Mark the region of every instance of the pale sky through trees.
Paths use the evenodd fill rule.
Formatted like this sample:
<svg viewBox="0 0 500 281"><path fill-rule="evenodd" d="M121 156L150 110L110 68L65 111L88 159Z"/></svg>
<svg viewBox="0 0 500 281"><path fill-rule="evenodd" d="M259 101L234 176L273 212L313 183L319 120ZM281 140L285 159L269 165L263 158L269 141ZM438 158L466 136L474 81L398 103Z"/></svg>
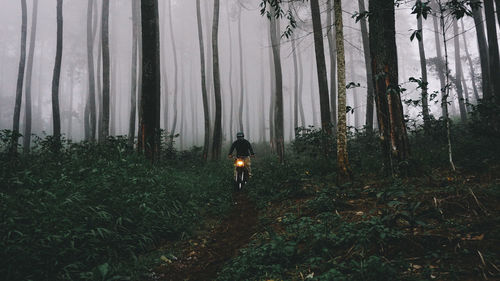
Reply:
<svg viewBox="0 0 500 281"><path fill-rule="evenodd" d="M243 112L244 124L251 124L245 131L250 140L256 141L260 140L259 123L261 115L265 115L266 135L268 131L270 85L268 19L260 15L258 5L260 1L220 0L219 51L221 78L221 90L223 98L223 131L225 143L230 140L229 134L235 135L237 131L237 113L234 118L234 128L229 130L229 47L228 24L231 24L233 59L233 88L234 108L236 113L239 99L239 70L237 28L238 6L242 4L242 21L245 93L248 97L250 115ZM60 90L61 127L64 135L75 140L84 139L83 112L88 91L86 34L87 0L64 0L64 43ZM202 146L204 129L199 68L200 64L195 0L177 0L172 3L172 21L179 65L179 95L184 95L184 99L179 98L179 107L184 106L184 115L183 142L186 148L193 145ZM116 135L128 134L132 31L131 0L110 0L111 95L116 109L111 108L111 131ZM39 0L38 21L32 83L33 133L39 135L43 132L52 135L51 84L56 42L56 0ZM0 90L0 129L12 129L12 120L20 51L21 17L21 1L0 0ZM356 89L359 104L353 104L353 89L347 89L347 105L360 111L360 124L364 124L364 114L366 98L366 75L359 23L351 17L358 10L357 1L343 1L347 77L346 82L361 83L361 88ZM410 42L410 36L417 27L416 15L411 15L412 2L396 8L396 37L398 49L399 77L402 87L408 89L401 98L419 100L420 91L415 83L407 82L410 77L420 78L420 67L417 40ZM312 126L311 82L314 90L316 119L320 120L318 85L315 68L310 68L315 61L309 3L304 3L299 10L297 34L297 51L301 52L303 77L302 100L307 124ZM284 136L288 141L293 124L293 107L289 101L293 96L293 60L291 44L288 38L282 38L281 53L283 72ZM167 19L169 0L160 0L160 16L161 56L165 56L167 74L169 115L167 122L171 123L174 80L173 56ZM430 17L423 22L424 44L428 61L429 94L439 90L439 82L435 68L430 62L436 55L432 22ZM473 19L466 17L464 21L467 43L477 76L481 74ZM211 20L213 1L201 0L206 57ZM454 75L455 66L454 61L453 31L450 26L447 37L451 74ZM472 94L472 86L468 63L462 50L462 65L466 82ZM406 113L422 122L421 107L409 107L404 105ZM429 102L431 113L439 119L441 112L438 98ZM456 93L452 88L452 99L456 104L450 106L450 113L455 116L459 114ZM326 29L326 1L320 0L323 28ZM31 24L32 1L28 0L28 35ZM354 126L354 114L348 114L348 126ZM22 106L20 128L24 128L24 110ZM69 118L73 118L71 134L68 129ZM100 14L102 0L98 0L96 6ZM191 126L193 116L197 125L194 131ZM284 19L281 24L282 32L288 23ZM98 49L96 44L93 58L97 60ZM329 48L324 31L325 51ZM267 79L261 81L262 68ZM73 92L73 106L68 105ZM176 133L181 130L179 118ZM162 107L161 127L164 128ZM463 51L463 39L460 35L460 43ZM264 109L260 100L264 97ZM261 83L265 92L261 93ZM328 62L329 53L325 53Z"/></svg>

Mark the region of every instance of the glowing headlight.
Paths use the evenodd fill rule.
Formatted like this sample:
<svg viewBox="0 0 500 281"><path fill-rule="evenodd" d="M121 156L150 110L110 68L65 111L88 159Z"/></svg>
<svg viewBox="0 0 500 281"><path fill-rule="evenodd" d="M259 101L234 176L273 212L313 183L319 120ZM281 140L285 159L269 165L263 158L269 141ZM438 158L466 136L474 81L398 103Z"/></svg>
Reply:
<svg viewBox="0 0 500 281"><path fill-rule="evenodd" d="M236 162L236 166L239 167L243 167L244 165L244 161L240 160L237 160Z"/></svg>

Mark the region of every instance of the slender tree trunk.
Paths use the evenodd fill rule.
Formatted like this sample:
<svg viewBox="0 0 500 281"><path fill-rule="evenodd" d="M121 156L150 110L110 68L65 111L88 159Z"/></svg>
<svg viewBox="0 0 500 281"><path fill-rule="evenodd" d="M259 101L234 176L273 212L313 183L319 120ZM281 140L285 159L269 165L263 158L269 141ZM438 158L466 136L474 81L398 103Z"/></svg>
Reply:
<svg viewBox="0 0 500 281"><path fill-rule="evenodd" d="M321 119L321 125L328 135L332 135L330 112L330 105L328 89L328 82L325 59L324 50L322 30L321 23L321 17L318 0L310 0L311 9L313 26L316 60L317 70L319 89L320 107ZM327 154L328 150L325 146L325 155Z"/></svg>
<svg viewBox="0 0 500 281"><path fill-rule="evenodd" d="M313 126L317 126L318 122L317 120L316 109L316 102L314 93L315 91L314 82L314 62L315 61L311 60L310 65L310 89L311 105L311 109L313 122Z"/></svg>
<svg viewBox="0 0 500 281"><path fill-rule="evenodd" d="M24 152L27 153L30 151L31 142L32 120L32 100L31 96L32 82L33 62L35 49L36 37L37 24L38 4L38 0L33 0L32 15L32 19L30 33L30 41L28 57L26 72L25 95L25 123L23 143Z"/></svg>
<svg viewBox="0 0 500 281"><path fill-rule="evenodd" d="M11 149L11 153L17 153L19 133L19 124L21 108L23 88L24 79L26 63L26 48L27 26L27 11L26 0L21 0L22 17L21 32L20 57L16 89L16 94L14 110L13 127Z"/></svg>
<svg viewBox="0 0 500 281"><path fill-rule="evenodd" d="M297 55L298 55L298 59L299 79L299 85L298 83L299 91L299 109L301 122L301 126L304 127L306 126L305 113L304 115L303 101L302 103L303 97L303 65L301 52L299 51Z"/></svg>
<svg viewBox="0 0 500 281"><path fill-rule="evenodd" d="M438 63L437 63L436 67L440 83L441 99L444 100L445 90L446 85L445 80L445 74L443 71L444 63L441 49L441 45L439 37L439 33L440 27L439 29L438 19L439 15L437 16L433 16L434 36L436 48L436 54ZM442 117L448 116L448 110L441 101ZM433 0L433 9L438 12L438 7L435 1L437 0Z"/></svg>
<svg viewBox="0 0 500 281"><path fill-rule="evenodd" d="M221 99L220 76L219 62L218 45L218 39L219 17L219 6L220 8L219 0L214 0L214 13L212 29L212 44L213 66L214 91L215 97L215 119L214 130L212 155L214 160L219 160L221 155L222 139L222 126L221 122L222 118L221 111Z"/></svg>
<svg viewBox="0 0 500 281"><path fill-rule="evenodd" d="M67 129L68 135L68 139L71 140L72 138L72 129L73 109L74 91L74 70L70 71L70 87L69 92L68 90L70 96L70 100L68 112L68 131Z"/></svg>
<svg viewBox="0 0 500 281"><path fill-rule="evenodd" d="M59 150L61 143L61 123L59 105L59 85L61 69L62 60L63 42L63 0L57 0L57 39L56 52L54 68L53 72L52 89L52 100L53 122L53 126L54 148L57 152Z"/></svg>
<svg viewBox="0 0 500 281"><path fill-rule="evenodd" d="M464 46L464 50L466 54L467 60L469 65L470 73L474 95L476 102L478 102L480 98L479 97L476 81L476 76L473 64L470 53L469 52L467 42L465 35L465 30L463 22L461 19L462 35Z"/></svg>
<svg viewBox="0 0 500 281"><path fill-rule="evenodd" d="M233 122L234 118L234 102L232 74L233 70L233 56L232 37L231 26L230 17L228 13L228 26L229 48L229 84L230 106L229 124L230 132L230 141L232 144L233 140L233 133L234 127Z"/></svg>
<svg viewBox="0 0 500 281"><path fill-rule="evenodd" d="M280 163L284 163L284 152L284 134L283 125L284 121L283 108L283 92L282 71L280 53L280 36L279 19L272 15L271 20L271 30L270 28L272 46L276 85L275 92L274 117L274 132L275 148L279 158Z"/></svg>
<svg viewBox="0 0 500 281"><path fill-rule="evenodd" d="M417 16L417 29L420 31L421 37L418 41L420 59L421 73L421 92L422 112L424 124L424 128L428 131L430 124L430 116L428 102L428 89L427 68L426 57L424 45L424 33L422 21L422 16ZM421 0L417 0L417 4L421 4Z"/></svg>
<svg viewBox="0 0 500 281"><path fill-rule="evenodd" d="M88 136L91 141L95 141L96 133L96 96L95 91L96 89L95 84L94 61L94 38L95 32L93 32L92 19L93 13L97 14L97 11L94 12L93 9L94 0L88 0L87 23L87 56L88 72L89 92L88 96L89 116L90 120L86 119L89 126L88 130L90 133ZM94 25L94 29L96 28Z"/></svg>
<svg viewBox="0 0 500 281"><path fill-rule="evenodd" d="M459 108L460 112L461 120L464 124L467 120L467 114L463 92L462 81L463 73L461 59L460 47L459 40L459 36L457 20L453 18L454 45L455 53L455 59L456 87L458 96Z"/></svg>
<svg viewBox="0 0 500 281"><path fill-rule="evenodd" d="M210 134L210 114L208 105L208 101L207 86L205 68L206 70L205 61L204 47L203 34L203 29L201 19L201 13L200 0L196 0L197 15L198 31L199 45L200 49L201 71L201 81L202 97L204 113L204 135L203 158L206 161L208 158L209 144Z"/></svg>
<svg viewBox="0 0 500 281"><path fill-rule="evenodd" d="M291 41L292 43L293 60L293 64L294 70L293 69L294 79L294 95L293 116L293 127L294 129L298 127L298 103L299 89L298 82L299 84L298 73L297 54L297 50L295 41L297 40L295 35L291 35L293 36Z"/></svg>
<svg viewBox="0 0 500 281"><path fill-rule="evenodd" d="M441 32L443 40L445 53L445 65L446 81L446 85L444 89L441 90L444 92L442 103L442 106L447 115L442 117L445 118L445 122L447 134L448 157L450 165L453 171L456 171L453 159L452 148L451 143L450 120L448 114L448 110L447 105L448 107L447 99L449 96L450 89L448 60L448 56L446 34L446 27L445 23L444 14L445 9L441 1L442 0L438 0L440 20Z"/></svg>
<svg viewBox="0 0 500 281"><path fill-rule="evenodd" d="M239 123L239 130L243 132L244 131L243 120L243 115L244 93L244 89L243 68L244 68L243 61L242 37L241 22L241 7L239 8L238 25L238 31L239 53L239 57L240 79L240 97L238 117Z"/></svg>
<svg viewBox="0 0 500 281"><path fill-rule="evenodd" d="M330 117L332 125L332 131L335 135L337 131L337 107L336 76L337 68L336 61L336 37L335 28L332 24L333 14L332 15L333 5L333 0L328 0L327 5L327 37L329 45L330 65Z"/></svg>
<svg viewBox="0 0 500 281"><path fill-rule="evenodd" d="M397 50L395 36L395 21L394 6L392 1L380 0L370 0L369 5L371 14L369 20L370 49L372 62L373 72L372 78L374 82L375 90L375 99L377 106L377 115L382 146L385 159L386 169L393 174L403 173L407 171L407 163L410 157L409 146L398 82L398 73Z"/></svg>
<svg viewBox="0 0 500 281"><path fill-rule="evenodd" d="M102 29L101 33L102 39L102 63L103 75L102 77L103 81L102 104L102 116L100 130L101 130L99 142L103 143L106 141L109 135L110 111L110 62L109 39L109 1L103 1L102 12Z"/></svg>
<svg viewBox="0 0 500 281"><path fill-rule="evenodd" d="M347 145L347 134L346 111L346 99L345 60L344 43L343 26L343 22L341 0L334 0L335 21L336 37L337 63L337 74L338 80L337 84L338 90L338 109L337 146L337 184L340 185L347 183L351 180L351 171L348 158Z"/></svg>
<svg viewBox="0 0 500 281"><path fill-rule="evenodd" d="M481 66L482 90L484 100L489 100L492 94L491 91L490 75L489 68L488 45L485 34L482 13L482 8L475 5L477 8L473 9L473 17L475 25L476 32L476 36L478 43L478 48ZM477 2L482 3L480 0L475 0L477 5Z"/></svg>
<svg viewBox="0 0 500 281"><path fill-rule="evenodd" d="M366 115L365 124L367 133L371 133L373 131L374 115L374 87L372 79L372 69L370 53L370 46L369 37L366 19L362 18L360 21L362 39L364 55L367 81L367 90L366 111ZM358 4L360 13L366 12L365 5L365 0L358 0Z"/></svg>
<svg viewBox="0 0 500 281"><path fill-rule="evenodd" d="M131 85L130 108L128 142L129 147L133 148L135 136L136 113L137 103L136 99L137 95L137 73L138 51L138 42L140 23L139 12L140 6L138 1L132 1L132 54L131 63L132 67L131 72Z"/></svg>
<svg viewBox="0 0 500 281"><path fill-rule="evenodd" d="M265 77L264 56L264 52L262 47L260 50L260 63L261 71L260 75L262 83L260 83L260 91L261 93L260 104L262 111L260 115L259 113L260 119L259 118L260 127L260 131L261 141L262 143L266 143L266 138L265 113L264 108L265 110L265 85L264 81L266 81Z"/></svg>
<svg viewBox="0 0 500 281"><path fill-rule="evenodd" d="M143 50L142 59L142 78L144 83L140 84L142 88L141 92L142 94L140 112L138 139L138 145L139 151L145 153L146 157L152 161L156 161L160 155L160 111L159 113L161 91L160 84L160 46L158 6L157 0L141 0L141 15L142 37Z"/></svg>
<svg viewBox="0 0 500 281"><path fill-rule="evenodd" d="M271 33L273 22L269 20L269 28L267 29L269 34L269 42L271 47L269 49L270 77L270 85L271 89L270 94L269 119L270 143L271 148L271 152L274 153L275 151L275 140L274 117L274 111L276 91L276 74L273 57L273 48L272 37Z"/></svg>
<svg viewBox="0 0 500 281"><path fill-rule="evenodd" d="M489 71L491 79L491 102L495 102L500 106L500 80L498 78L500 71L500 58L499 53L497 32L495 18L495 9L494 5L493 0L484 0L485 15L486 21L487 32L488 42L489 66Z"/></svg>

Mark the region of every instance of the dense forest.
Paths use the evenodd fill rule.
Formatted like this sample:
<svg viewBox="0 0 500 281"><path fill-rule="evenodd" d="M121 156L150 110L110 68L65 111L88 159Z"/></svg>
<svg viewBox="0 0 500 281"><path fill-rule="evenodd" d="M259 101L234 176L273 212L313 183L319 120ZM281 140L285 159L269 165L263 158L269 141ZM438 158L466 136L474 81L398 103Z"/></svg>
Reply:
<svg viewBox="0 0 500 281"><path fill-rule="evenodd" d="M433 280L500 280L500 48L500 0L7 0L0 0L0 237L0 275L2 280Z"/></svg>

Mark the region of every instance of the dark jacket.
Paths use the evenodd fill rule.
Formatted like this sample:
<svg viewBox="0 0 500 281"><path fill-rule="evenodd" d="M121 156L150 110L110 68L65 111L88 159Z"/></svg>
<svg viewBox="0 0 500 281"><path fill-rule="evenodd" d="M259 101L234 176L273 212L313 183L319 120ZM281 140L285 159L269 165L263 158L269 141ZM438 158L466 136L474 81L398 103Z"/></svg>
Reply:
<svg viewBox="0 0 500 281"><path fill-rule="evenodd" d="M249 141L243 138L234 141L230 149L229 154L230 156L233 152L235 148L236 150L236 156L239 157L246 157L255 154Z"/></svg>

